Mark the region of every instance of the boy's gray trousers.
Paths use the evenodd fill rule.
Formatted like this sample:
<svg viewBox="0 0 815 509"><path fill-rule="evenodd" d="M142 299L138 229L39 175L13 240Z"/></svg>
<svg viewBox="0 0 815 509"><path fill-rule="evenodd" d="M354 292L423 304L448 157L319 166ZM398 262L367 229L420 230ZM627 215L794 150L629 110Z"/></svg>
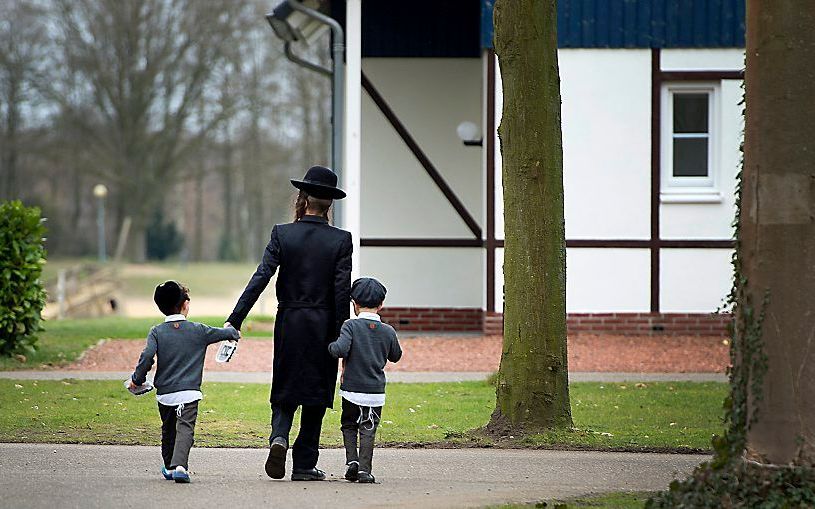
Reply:
<svg viewBox="0 0 815 509"><path fill-rule="evenodd" d="M356 405L342 398L341 428L346 452L346 465L356 461L359 465L359 471L371 473L375 436L381 417L382 407L369 407ZM359 449L357 452L357 440L359 436Z"/></svg>
<svg viewBox="0 0 815 509"><path fill-rule="evenodd" d="M162 421L162 427L161 446L164 465L168 470L180 465L187 469L189 453L194 441L194 429L198 412L198 400L178 406L169 406L158 404L160 414Z"/></svg>

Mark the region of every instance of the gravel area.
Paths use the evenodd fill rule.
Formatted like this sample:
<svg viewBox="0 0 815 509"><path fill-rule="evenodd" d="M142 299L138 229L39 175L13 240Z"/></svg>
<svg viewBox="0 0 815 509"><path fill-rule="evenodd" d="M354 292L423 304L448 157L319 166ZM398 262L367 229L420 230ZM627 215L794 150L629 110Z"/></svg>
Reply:
<svg viewBox="0 0 815 509"><path fill-rule="evenodd" d="M681 373L692 372L724 373L729 362L729 348L722 337L674 336L624 336L580 334L569 338L569 370L577 372ZM497 370L501 353L501 336L482 336L442 335L403 338L401 342L404 352L402 362L387 365L387 371L422 372L489 372ZM74 370L107 371L127 371L133 368L143 347L144 340L110 340L93 347L67 369ZM215 345L211 345L205 368L212 371L267 372L271 370L273 346L272 340L242 339L237 353L229 364L214 363Z"/></svg>

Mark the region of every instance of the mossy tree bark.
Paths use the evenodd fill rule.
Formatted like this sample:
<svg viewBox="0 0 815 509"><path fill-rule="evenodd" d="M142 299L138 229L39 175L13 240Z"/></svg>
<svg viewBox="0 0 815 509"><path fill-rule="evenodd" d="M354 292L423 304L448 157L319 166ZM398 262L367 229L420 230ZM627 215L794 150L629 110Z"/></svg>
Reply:
<svg viewBox="0 0 815 509"><path fill-rule="evenodd" d="M761 336L767 359L767 370L758 402L750 401L749 412L757 419L747 433L747 456L760 461L781 464L793 463L811 465L815 459L815 316L812 303L815 292L815 125L815 20L815 9L796 2L770 0L752 0L748 2L747 23L745 158L739 232L743 276L747 279L748 298L758 304L768 295Z"/></svg>
<svg viewBox="0 0 815 509"><path fill-rule="evenodd" d="M504 342L497 384L497 405L490 425L529 431L572 425L568 387L565 298L566 287L565 242L559 76L558 72L555 0L498 0L494 8L495 42L503 85L503 111L499 133L503 163L505 238L504 274L505 278Z"/></svg>

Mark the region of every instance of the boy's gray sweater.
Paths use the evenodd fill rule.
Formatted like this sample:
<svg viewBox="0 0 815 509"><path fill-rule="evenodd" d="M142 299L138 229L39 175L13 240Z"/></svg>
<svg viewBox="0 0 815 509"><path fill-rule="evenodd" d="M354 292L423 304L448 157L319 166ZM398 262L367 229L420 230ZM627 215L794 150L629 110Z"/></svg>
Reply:
<svg viewBox="0 0 815 509"><path fill-rule="evenodd" d="M341 389L345 391L354 392L380 394L385 392L386 379L384 373L384 367L387 361L398 362L402 355L402 351L395 330L391 326L372 319L357 318L348 320L343 324L338 339L330 344L328 348L331 355L336 358L345 358L345 367Z"/></svg>
<svg viewBox="0 0 815 509"><path fill-rule="evenodd" d="M199 323L183 320L162 323L153 327L148 334L146 346L140 357L132 377L133 383L140 385L144 383L154 361L154 357L158 354L158 364L153 383L159 395L185 390L200 390L207 345L224 340L239 340L239 332L232 327L216 328Z"/></svg>

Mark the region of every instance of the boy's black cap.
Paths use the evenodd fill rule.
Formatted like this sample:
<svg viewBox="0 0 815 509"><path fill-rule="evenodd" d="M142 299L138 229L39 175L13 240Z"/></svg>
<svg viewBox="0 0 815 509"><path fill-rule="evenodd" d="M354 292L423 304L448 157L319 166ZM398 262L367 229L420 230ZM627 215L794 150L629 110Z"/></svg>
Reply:
<svg viewBox="0 0 815 509"><path fill-rule="evenodd" d="M178 310L184 301L188 299L188 294L184 287L173 279L157 285L154 294L154 301L160 310L166 315L172 314Z"/></svg>
<svg viewBox="0 0 815 509"><path fill-rule="evenodd" d="M373 278L359 278L353 282L350 294L352 299L360 306L368 308L374 308L380 306L384 300L387 292L386 288L380 282Z"/></svg>

